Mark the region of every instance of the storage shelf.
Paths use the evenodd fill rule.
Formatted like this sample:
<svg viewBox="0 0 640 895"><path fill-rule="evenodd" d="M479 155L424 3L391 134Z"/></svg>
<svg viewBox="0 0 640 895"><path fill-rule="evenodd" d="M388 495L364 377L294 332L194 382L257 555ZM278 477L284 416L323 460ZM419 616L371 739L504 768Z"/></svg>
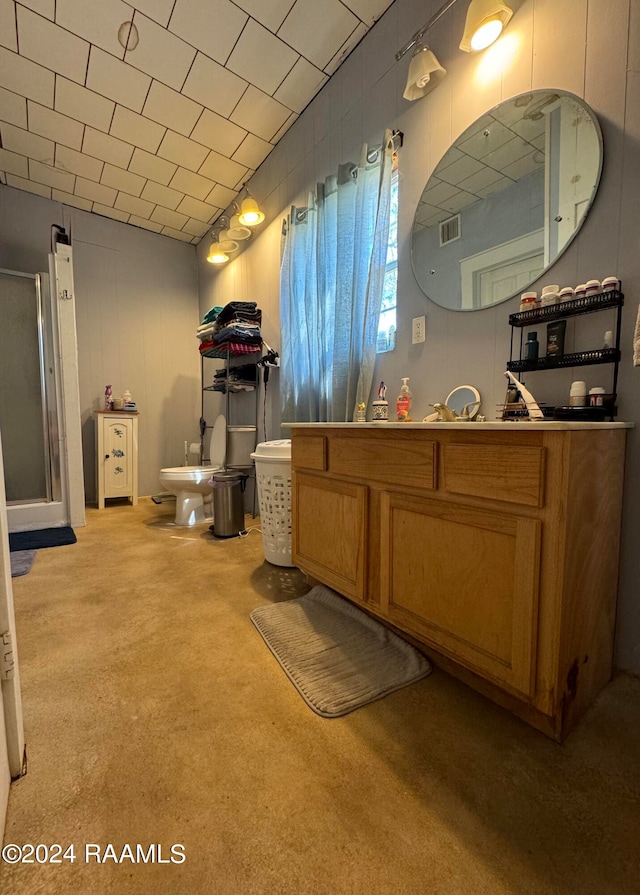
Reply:
<svg viewBox="0 0 640 895"><path fill-rule="evenodd" d="M509 361L506 368L511 372L521 372L593 365L617 363L620 359L620 351L614 348L603 348L562 355L558 357L545 357L534 360L522 359Z"/></svg>
<svg viewBox="0 0 640 895"><path fill-rule="evenodd" d="M540 322L550 321L578 315L600 311L609 308L621 307L624 303L624 295L618 289L589 296L583 297L556 304L514 313L509 316L509 324L514 327L524 327Z"/></svg>

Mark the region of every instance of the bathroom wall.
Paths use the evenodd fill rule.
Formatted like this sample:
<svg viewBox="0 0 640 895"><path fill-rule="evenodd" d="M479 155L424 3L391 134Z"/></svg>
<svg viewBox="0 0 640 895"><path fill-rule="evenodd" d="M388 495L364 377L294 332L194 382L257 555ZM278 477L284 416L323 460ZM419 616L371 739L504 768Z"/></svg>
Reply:
<svg viewBox="0 0 640 895"><path fill-rule="evenodd" d="M198 421L200 414L200 364L194 335L198 322L197 267L193 246L103 217L81 211L26 192L0 185L0 267L29 272L47 271L52 223L63 225L72 235L75 280L79 370L86 499L89 504L95 502L95 426L92 412L103 407L105 384L111 383L116 396L128 388L139 406L139 487L141 496L160 492L159 468L184 463L184 441L198 441Z"/></svg>
<svg viewBox="0 0 640 895"><path fill-rule="evenodd" d="M441 4L439 0L396 0L267 158L250 183L252 193L264 207L268 218L240 255L220 271L206 263L207 239L198 248L201 311L229 300L258 300L264 312L266 340L279 350L279 266L282 217L292 203L305 203L307 192L342 161L356 158L362 142L379 143L385 127L402 129L406 140L400 156L398 309L397 349L379 356L373 385L383 378L392 387L409 374L415 399L415 418L422 418L432 402L443 399L454 386L469 382L480 388L486 417L492 418L505 393L504 370L511 343L507 315L517 309L515 299L491 309L468 313L450 312L432 303L419 290L410 265L410 237L413 215L428 176L453 140L480 115L504 99L531 89L560 88L585 98L598 116L604 135L605 163L597 199L579 236L540 283L574 284L616 273L622 278L626 299L619 390L619 419L635 420L640 402L640 370L632 367L631 343L640 290L637 250L640 231L640 5L634 0L511 0L516 13L502 39L482 55L466 55L457 49L468 4L458 2L429 33L429 42L449 74L429 97L410 104L402 98L409 57L396 64L395 53ZM640 576L640 477L639 434L633 430L629 435L617 643L617 665L640 674L640 601L636 598ZM276 377L272 377L267 429L269 438L280 437ZM568 379L552 381L537 374L541 400L556 400L553 389L568 390ZM427 340L419 346L410 345L411 318L427 315ZM603 369L587 370L586 376L599 378Z"/></svg>

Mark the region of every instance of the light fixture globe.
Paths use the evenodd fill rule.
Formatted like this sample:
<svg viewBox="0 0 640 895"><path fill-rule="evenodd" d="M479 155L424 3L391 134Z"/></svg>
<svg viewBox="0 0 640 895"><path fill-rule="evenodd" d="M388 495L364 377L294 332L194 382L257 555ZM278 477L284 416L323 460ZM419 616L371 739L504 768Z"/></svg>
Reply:
<svg viewBox="0 0 640 895"><path fill-rule="evenodd" d="M239 222L239 215L236 214L232 216L228 230L226 231L229 238L235 241L242 241L251 238L251 232L250 228L244 225Z"/></svg>
<svg viewBox="0 0 640 895"><path fill-rule="evenodd" d="M247 196L242 203L241 211L238 217L239 223L248 227L255 226L260 223L265 219L265 215L260 209L257 202L251 196Z"/></svg>
<svg viewBox="0 0 640 895"><path fill-rule="evenodd" d="M404 98L411 101L421 98L434 90L446 75L446 71L429 47L418 44L410 62L406 86L403 94Z"/></svg>
<svg viewBox="0 0 640 895"><path fill-rule="evenodd" d="M229 257L220 245L217 239L214 238L214 240L210 245L209 251L206 259L209 263L216 264L222 264L229 261Z"/></svg>
<svg viewBox="0 0 640 895"><path fill-rule="evenodd" d="M222 230L218 237L218 244L221 251L226 254L234 252L238 250L239 246L237 242L229 237L229 230Z"/></svg>
<svg viewBox="0 0 640 895"><path fill-rule="evenodd" d="M460 49L466 52L475 52L485 49L498 39L504 28L513 15L513 10L500 0L471 0L467 13L464 32L460 45Z"/></svg>

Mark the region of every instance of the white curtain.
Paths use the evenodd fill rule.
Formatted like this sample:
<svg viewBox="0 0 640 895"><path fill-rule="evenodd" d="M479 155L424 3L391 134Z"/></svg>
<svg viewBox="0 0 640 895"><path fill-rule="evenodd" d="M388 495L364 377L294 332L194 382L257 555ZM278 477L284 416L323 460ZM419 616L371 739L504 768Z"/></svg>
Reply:
<svg viewBox="0 0 640 895"><path fill-rule="evenodd" d="M393 162L393 137L387 130L383 146L371 151L364 145L359 164L345 163L310 195L306 208L293 207L285 224L286 232L281 268L280 297L282 336L282 370L281 377L282 419L286 422L343 422L354 420L358 402L367 403L372 381L375 360L377 331L384 280L389 232L391 182Z"/></svg>

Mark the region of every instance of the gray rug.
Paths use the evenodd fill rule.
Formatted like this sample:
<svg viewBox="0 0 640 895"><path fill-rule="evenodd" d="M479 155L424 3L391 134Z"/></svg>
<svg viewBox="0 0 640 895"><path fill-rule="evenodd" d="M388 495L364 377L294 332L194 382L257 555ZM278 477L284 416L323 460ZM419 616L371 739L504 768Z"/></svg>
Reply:
<svg viewBox="0 0 640 895"><path fill-rule="evenodd" d="M19 577L27 574L31 569L36 554L36 550L25 550L21 551L15 551L10 553L11 572L11 577Z"/></svg>
<svg viewBox="0 0 640 895"><path fill-rule="evenodd" d="M251 614L251 620L291 681L309 706L322 717L339 717L428 675L432 669L426 658L410 645L329 588L318 585L303 597L257 608Z"/></svg>

